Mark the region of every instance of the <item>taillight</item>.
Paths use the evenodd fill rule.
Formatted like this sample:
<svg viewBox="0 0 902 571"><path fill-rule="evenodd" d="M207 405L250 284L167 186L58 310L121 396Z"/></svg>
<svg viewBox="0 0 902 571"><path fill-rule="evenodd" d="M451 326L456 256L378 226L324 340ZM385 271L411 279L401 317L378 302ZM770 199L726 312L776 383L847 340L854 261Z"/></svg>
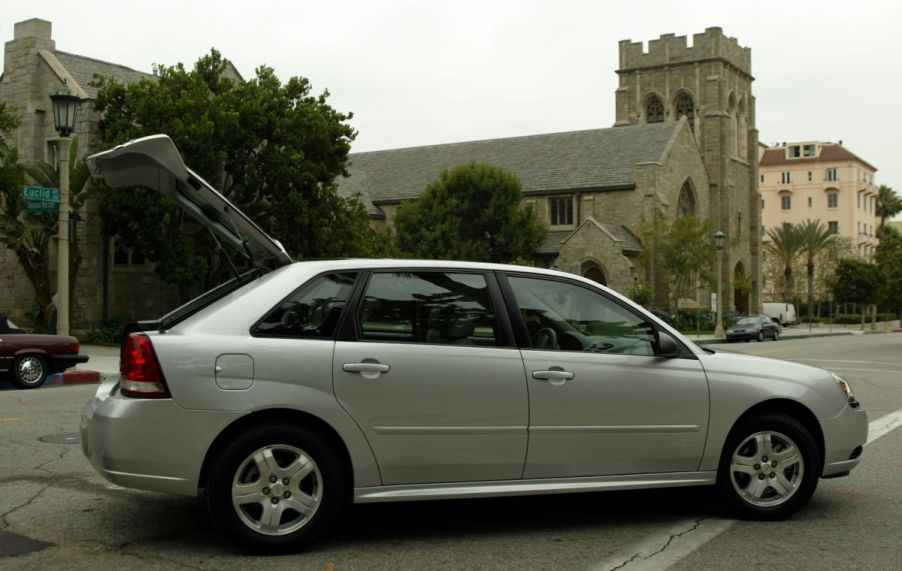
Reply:
<svg viewBox="0 0 902 571"><path fill-rule="evenodd" d="M72 353L73 354L78 355L80 351L80 344L77 342L70 344L70 349Z"/></svg>
<svg viewBox="0 0 902 571"><path fill-rule="evenodd" d="M150 339L145 333L132 333L126 337L121 348L120 377L120 388L123 395L135 398L170 398L170 394Z"/></svg>

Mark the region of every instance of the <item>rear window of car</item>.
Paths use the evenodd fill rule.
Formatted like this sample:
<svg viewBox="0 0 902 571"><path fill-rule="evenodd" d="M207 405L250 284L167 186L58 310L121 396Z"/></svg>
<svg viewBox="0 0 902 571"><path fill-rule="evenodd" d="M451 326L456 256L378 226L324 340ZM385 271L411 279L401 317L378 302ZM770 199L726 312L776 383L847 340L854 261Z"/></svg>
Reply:
<svg viewBox="0 0 902 571"><path fill-rule="evenodd" d="M360 334L361 340L458 345L494 345L499 338L495 317L485 276L481 274L438 272L379 272L373 274L367 286L359 314Z"/></svg>
<svg viewBox="0 0 902 571"><path fill-rule="evenodd" d="M328 273L314 278L296 291L265 315L252 329L253 336L316 338L333 338L340 320L357 278L357 272Z"/></svg>

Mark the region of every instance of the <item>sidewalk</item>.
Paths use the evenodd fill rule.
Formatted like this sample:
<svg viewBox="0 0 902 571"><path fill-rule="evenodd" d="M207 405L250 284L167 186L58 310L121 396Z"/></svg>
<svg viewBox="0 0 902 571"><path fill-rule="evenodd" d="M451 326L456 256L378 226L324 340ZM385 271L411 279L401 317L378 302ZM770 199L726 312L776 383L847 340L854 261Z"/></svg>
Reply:
<svg viewBox="0 0 902 571"><path fill-rule="evenodd" d="M74 370L97 371L102 376L119 374L119 347L102 346L94 345L86 345L82 344L80 350L81 354L90 356L88 362L76 366Z"/></svg>

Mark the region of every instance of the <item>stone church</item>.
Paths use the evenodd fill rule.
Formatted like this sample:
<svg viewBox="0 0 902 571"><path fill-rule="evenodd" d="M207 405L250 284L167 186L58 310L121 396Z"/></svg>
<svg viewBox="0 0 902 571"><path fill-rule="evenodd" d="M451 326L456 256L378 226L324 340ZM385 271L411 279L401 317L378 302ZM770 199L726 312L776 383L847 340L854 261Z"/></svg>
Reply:
<svg viewBox="0 0 902 571"><path fill-rule="evenodd" d="M589 277L625 293L638 281L664 281L659 274L646 275L636 257L643 251L642 228L658 209L671 217L692 213L707 218L728 237L722 265L726 310L756 311L759 306L760 211L757 184L757 135L749 49L726 37L719 27L694 35L691 48L685 36L664 35L648 44L620 41L615 127L351 154L348 177L338 181L340 194L362 198L375 225L390 226L400 202L416 198L444 169L473 161L491 163L516 173L523 186L524 198L549 225L548 237L535 254L536 262ZM7 139L25 160L53 162L59 151L50 111L49 95L65 83L84 100L76 129L82 154L96 146L99 118L90 103L97 93L88 85L95 72L128 83L154 75L55 49L50 22L34 19L16 24L14 39L5 45L3 74L0 78L0 98L23 119L22 126ZM84 330L107 318L157 316L177 304L177 291L157 280L151 264L101 234L96 203L89 200L80 216L84 258L71 304L73 331ZM13 252L0 247L0 311L20 321L33 305L33 294ZM684 305L707 307L710 291L703 286ZM654 304L667 306L663 292Z"/></svg>

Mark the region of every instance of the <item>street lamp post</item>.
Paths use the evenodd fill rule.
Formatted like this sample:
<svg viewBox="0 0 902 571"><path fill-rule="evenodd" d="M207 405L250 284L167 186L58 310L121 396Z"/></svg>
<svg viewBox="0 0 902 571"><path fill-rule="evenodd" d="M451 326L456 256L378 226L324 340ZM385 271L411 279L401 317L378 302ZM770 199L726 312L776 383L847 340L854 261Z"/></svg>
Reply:
<svg viewBox="0 0 902 571"><path fill-rule="evenodd" d="M716 252L716 272L717 276L716 297L716 319L715 336L719 338L724 338L725 334L723 326L722 316L723 302L721 293L722 287L722 255L724 247L724 233L719 230L714 235L714 241Z"/></svg>
<svg viewBox="0 0 902 571"><path fill-rule="evenodd" d="M62 88L50 96L52 102L54 125L59 135L59 181L60 187L59 232L57 254L58 259L57 310L57 335L69 335L69 166L70 136L74 129L79 102L79 98L71 92L64 82Z"/></svg>

